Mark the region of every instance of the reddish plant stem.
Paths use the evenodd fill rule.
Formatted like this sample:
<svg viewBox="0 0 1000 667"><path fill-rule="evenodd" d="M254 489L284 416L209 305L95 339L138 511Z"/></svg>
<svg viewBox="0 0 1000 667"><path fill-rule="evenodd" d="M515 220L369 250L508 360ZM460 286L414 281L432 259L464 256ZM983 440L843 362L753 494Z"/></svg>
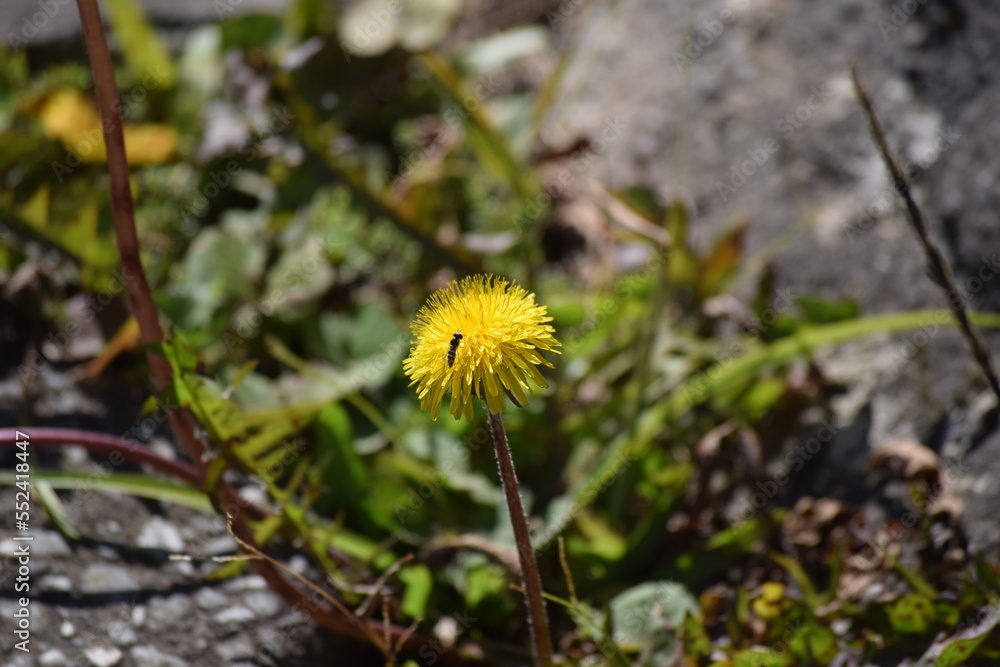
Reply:
<svg viewBox="0 0 1000 667"><path fill-rule="evenodd" d="M131 194L120 107L113 66L96 0L76 0L94 79L96 100L101 114L109 173L112 219L130 306L140 328L140 337L145 346L162 342L163 334L157 309L142 266L134 217L134 202ZM371 641L369 634L333 611L328 605L316 603L304 592L290 582L268 561L253 559L252 565L289 604L312 618L319 625L337 633ZM189 458L198 466L199 488L204 486L204 469L210 458L209 448L197 437L193 417L184 410L167 409L167 413L173 430ZM243 511L248 504L227 484L221 481L216 489L218 506L231 515L234 533L248 544L258 547ZM405 649L416 650L427 645L429 640L411 633L406 628L369 621L370 628L379 636L384 635L402 644ZM151 350L147 354L156 390L163 391L172 385L172 371L166 359ZM452 647L438 655L444 664L467 664Z"/></svg>
<svg viewBox="0 0 1000 667"><path fill-rule="evenodd" d="M520 496L516 474L501 415L490 413L489 418L502 484L514 533L521 568L522 580L528 612L531 641L536 667L552 667L553 655L548 618L542 594L543 590L525 513Z"/></svg>
<svg viewBox="0 0 1000 667"><path fill-rule="evenodd" d="M165 458L139 443L115 436L73 429L42 427L28 427L31 446L52 447L71 445L81 446L92 452L108 455L116 453L126 459L135 463L148 465L160 471L178 478L197 489L202 489L202 476L198 469L187 463ZM13 447L15 440L15 429L3 428L0 432L0 449Z"/></svg>

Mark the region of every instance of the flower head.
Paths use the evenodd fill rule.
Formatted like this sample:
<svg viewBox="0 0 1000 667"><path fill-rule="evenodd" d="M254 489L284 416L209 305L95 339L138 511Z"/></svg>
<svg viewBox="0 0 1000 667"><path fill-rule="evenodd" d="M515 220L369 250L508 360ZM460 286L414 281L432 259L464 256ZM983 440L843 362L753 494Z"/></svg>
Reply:
<svg viewBox="0 0 1000 667"><path fill-rule="evenodd" d="M549 385L538 369L538 365L554 366L539 354L539 350L559 353L553 348L561 344L553 337L554 329L545 323L552 320L545 307L535 304L535 295L499 277L478 275L454 282L432 294L411 325L415 345L403 365L406 374L416 386L422 409L428 411L434 420L438 417L445 392L451 390L450 411L457 420L462 416L472 420L474 398L484 399L490 412L498 415L506 410L505 393L520 405L527 402L526 390L531 391L526 376L543 388Z"/></svg>

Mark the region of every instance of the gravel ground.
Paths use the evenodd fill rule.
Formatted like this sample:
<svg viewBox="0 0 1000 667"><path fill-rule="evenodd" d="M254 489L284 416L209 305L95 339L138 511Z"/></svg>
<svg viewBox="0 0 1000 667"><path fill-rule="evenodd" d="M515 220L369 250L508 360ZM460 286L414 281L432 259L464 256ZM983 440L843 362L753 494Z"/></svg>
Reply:
<svg viewBox="0 0 1000 667"><path fill-rule="evenodd" d="M0 663L12 667L113 666L166 667L236 665L323 665L322 655L332 648L323 644L310 621L287 606L258 575L251 573L218 582L206 578L219 565L210 561L171 561L170 553L201 556L235 554L235 546L216 517L123 495L95 491L90 493L74 492L64 497L71 521L87 535L83 542L69 543L44 523L41 508L32 511L31 571L29 576L31 625L30 653L19 652L7 638L0 647ZM9 637L11 618L18 607L13 585L17 565L11 556L16 546L8 515L0 518L0 581L0 616ZM14 507L14 489L0 489L0 507ZM305 568L305 559L293 556L291 566ZM337 647L338 654L345 655L345 647Z"/></svg>

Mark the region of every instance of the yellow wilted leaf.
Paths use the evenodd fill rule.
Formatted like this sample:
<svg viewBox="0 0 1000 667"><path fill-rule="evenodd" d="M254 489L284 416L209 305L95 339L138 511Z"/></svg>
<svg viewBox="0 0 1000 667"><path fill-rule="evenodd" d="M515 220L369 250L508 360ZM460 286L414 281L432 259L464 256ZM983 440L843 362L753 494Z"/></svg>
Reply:
<svg viewBox="0 0 1000 667"><path fill-rule="evenodd" d="M171 126L165 124L148 123L137 125L126 125L124 129L124 136L127 156L129 164L136 165L156 164L164 162L173 156L177 143L177 131Z"/></svg>
<svg viewBox="0 0 1000 667"><path fill-rule="evenodd" d="M41 109L41 119L45 134L51 138L57 139L86 162L98 163L107 160L100 117L92 101L78 90L61 90L48 98ZM148 123L136 125L125 125L123 131L129 165L145 165L165 162L174 154L177 143L177 131L167 124Z"/></svg>
<svg viewBox="0 0 1000 667"><path fill-rule="evenodd" d="M100 128L100 118L91 101L78 90L61 90L49 97L44 104L41 111L41 119L45 133L48 137L57 139L69 145L76 143L84 136L95 128Z"/></svg>

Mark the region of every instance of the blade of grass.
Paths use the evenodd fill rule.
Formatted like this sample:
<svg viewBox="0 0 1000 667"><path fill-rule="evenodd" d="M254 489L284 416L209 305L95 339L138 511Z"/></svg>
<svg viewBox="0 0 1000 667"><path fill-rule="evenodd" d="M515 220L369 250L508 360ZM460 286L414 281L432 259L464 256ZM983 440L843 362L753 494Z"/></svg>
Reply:
<svg viewBox="0 0 1000 667"><path fill-rule="evenodd" d="M446 60L431 51L416 55L416 59L440 82L456 104L461 108L471 147L477 152L484 163L494 168L502 179L506 181L513 191L522 197L531 197L537 189L528 177L529 171L524 168L513 155L509 147L509 143L488 119L482 109L482 100L465 88L459 75ZM475 107L468 100L475 100Z"/></svg>
<svg viewBox="0 0 1000 667"><path fill-rule="evenodd" d="M82 536L69 519L63 504L55 492L53 484L45 478L44 474L39 474L35 470L32 481L37 493L36 498L46 511L50 519L60 533L69 540L77 540ZM0 485L14 485L17 481L15 473L0 472Z"/></svg>
<svg viewBox="0 0 1000 667"><path fill-rule="evenodd" d="M811 353L817 349L874 333L903 331L925 326L930 322L943 325L955 324L947 310L921 310L872 316L827 325L807 327L762 348L719 364L688 378L665 399L651 406L640 419L634 437L620 437L612 443L600 465L576 487L572 494L574 500L573 509L560 517L536 542L536 550L545 547L566 527L580 509L588 505L655 440L666 422L677 418L687 410L750 379L761 370L790 362L794 359ZM969 313L970 320L981 326L1000 328L1000 314L986 313Z"/></svg>
<svg viewBox="0 0 1000 667"><path fill-rule="evenodd" d="M41 482L55 489L93 490L118 492L133 496L174 504L209 513L214 511L208 498L201 492L188 486L156 478L150 475L137 473L111 473L106 476L82 473L74 473L62 471L34 470L32 476L34 483ZM0 471L0 485L13 485L15 476L13 472ZM75 537L79 537L74 528Z"/></svg>

